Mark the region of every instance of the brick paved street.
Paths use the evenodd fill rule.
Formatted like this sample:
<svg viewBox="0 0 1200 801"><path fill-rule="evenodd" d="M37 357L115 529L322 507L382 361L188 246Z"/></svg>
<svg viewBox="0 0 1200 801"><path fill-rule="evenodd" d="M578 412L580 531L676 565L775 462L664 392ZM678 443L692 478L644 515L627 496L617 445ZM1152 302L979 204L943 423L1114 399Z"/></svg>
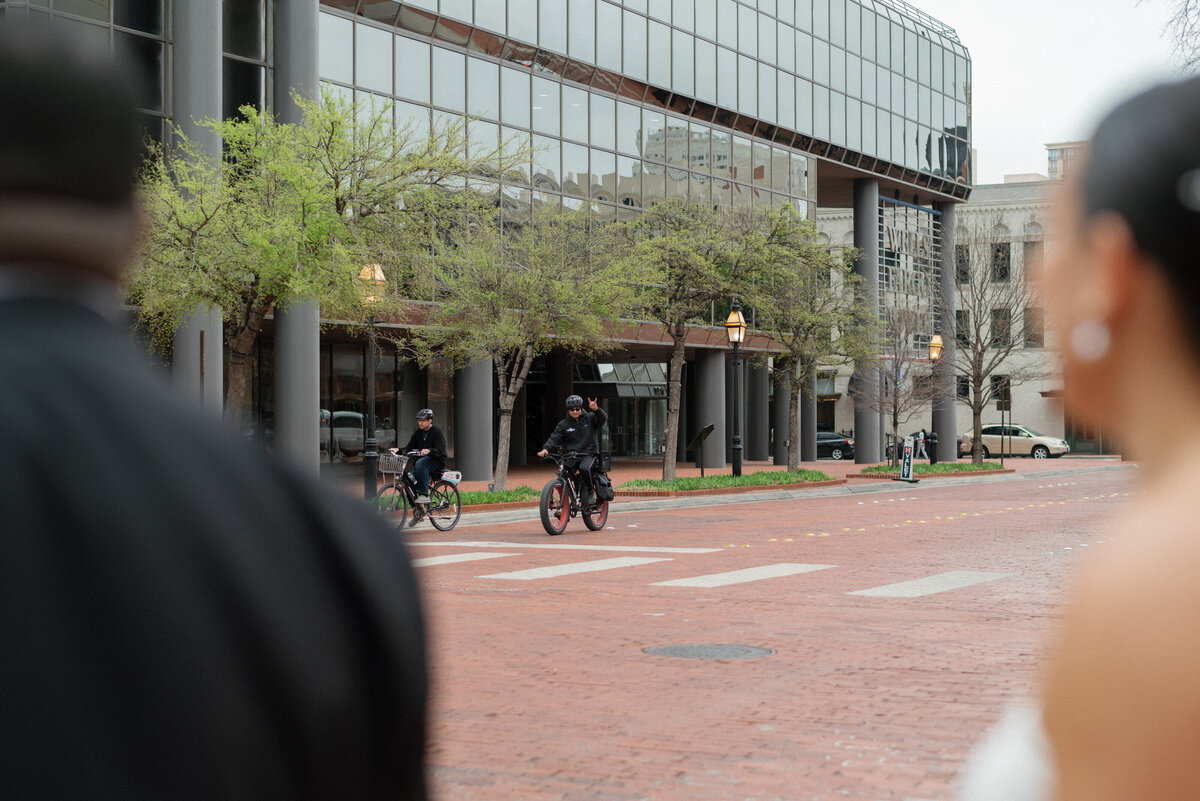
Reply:
<svg viewBox="0 0 1200 801"><path fill-rule="evenodd" d="M1090 549L1104 547L1101 525L1135 490L1136 469L1118 469L954 486L931 482L851 495L623 512L616 503L605 531L591 533L575 519L562 537L547 537L537 522L465 524L446 535L415 528L409 535L430 613L435 679L430 760L436 797L448 801L687 799L949 799L966 751L1009 701L1030 689L1042 644L1074 568ZM690 659L648 655L643 648L678 644L734 644L771 649L772 655L748 659Z"/></svg>

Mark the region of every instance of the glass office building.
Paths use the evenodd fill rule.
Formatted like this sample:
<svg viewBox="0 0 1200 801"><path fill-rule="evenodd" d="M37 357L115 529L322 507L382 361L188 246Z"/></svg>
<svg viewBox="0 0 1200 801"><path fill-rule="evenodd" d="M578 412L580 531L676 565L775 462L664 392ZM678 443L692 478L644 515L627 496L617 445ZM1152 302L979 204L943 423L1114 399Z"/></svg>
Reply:
<svg viewBox="0 0 1200 801"><path fill-rule="evenodd" d="M894 202L931 212L918 226L944 228L947 214L970 193L970 59L953 30L901 0L265 0L30 0L0 3L0 16L36 16L120 43L136 52L151 80L143 111L148 134L162 139L168 119L193 132L187 121L231 114L244 102L273 108L286 120L289 89L327 87L360 101L391 101L398 122L422 128L466 114L472 147L511 141L534 146L532 160L510 183L482 186L497 194L504 214L525 215L538 206L588 206L601 219L626 218L664 198L687 194L723 207L791 204L813 218L817 206L855 208L856 231L863 230L859 269L878 287L884 219L895 229ZM488 369L449 376L441 366L420 372L391 355L378 364L381 416L408 421L408 411L435 401L445 409L439 419L454 429L456 407L492 404ZM366 358L351 331L322 333L309 367L319 373L319 409L361 411ZM701 363L725 356L716 346L689 348L688 416L725 418L725 372ZM778 446L785 413L770 409L766 378L749 369L747 388L747 459L768 459L772 426ZM274 342L286 332L267 330L260 354L258 412L264 429L301 386L276 370ZM460 462L464 449L480 454L467 472L490 471L491 426L455 436ZM643 408L621 409L642 443L658 441L646 427L663 418L652 386ZM562 377L550 359L538 368L547 395L600 374L595 365ZM649 336L626 345L622 359L657 364L667 361L664 341ZM530 397L530 421L561 411ZM708 464L724 463L724 447L703 457ZM316 418L315 406L300 413L299 420ZM941 252L923 255L940 264Z"/></svg>

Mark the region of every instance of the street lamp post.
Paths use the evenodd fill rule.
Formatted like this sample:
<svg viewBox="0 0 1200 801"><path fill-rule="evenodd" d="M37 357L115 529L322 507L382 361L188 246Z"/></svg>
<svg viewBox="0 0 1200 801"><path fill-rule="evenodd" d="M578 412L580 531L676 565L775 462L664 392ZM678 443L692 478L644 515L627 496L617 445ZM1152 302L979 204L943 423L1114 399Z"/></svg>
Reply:
<svg viewBox="0 0 1200 801"><path fill-rule="evenodd" d="M387 283L380 264L363 265L359 277L369 289L365 301L372 310L368 322L368 356L365 367L366 375L367 415L366 413L363 457L364 461L364 499L369 501L374 499L378 485L377 470L378 460L375 419L376 323L373 311L373 305L376 301L375 291Z"/></svg>
<svg viewBox="0 0 1200 801"><path fill-rule="evenodd" d="M933 381L932 416L930 430L932 437L932 442L927 442L927 451L933 465L940 459L941 438L938 433L938 416L939 410L945 402L944 391L941 380L940 359L943 353L944 343L941 334L933 334L929 343L929 358L932 365Z"/></svg>
<svg viewBox="0 0 1200 801"><path fill-rule="evenodd" d="M732 302L731 312L724 324L728 338L733 348L733 409L732 468L732 476L742 476L742 443L740 421L740 399L741 389L739 347L744 339L747 325L741 310L740 301L735 297Z"/></svg>

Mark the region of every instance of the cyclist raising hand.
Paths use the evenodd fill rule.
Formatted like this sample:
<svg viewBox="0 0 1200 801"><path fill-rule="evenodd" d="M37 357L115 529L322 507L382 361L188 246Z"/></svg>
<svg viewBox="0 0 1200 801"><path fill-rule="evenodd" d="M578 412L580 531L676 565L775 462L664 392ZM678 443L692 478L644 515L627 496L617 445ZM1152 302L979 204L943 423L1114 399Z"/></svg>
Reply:
<svg viewBox="0 0 1200 801"><path fill-rule="evenodd" d="M589 411L584 410L584 400L579 395L573 394L566 399L567 417L560 421L537 456L544 458L551 448L561 447L565 450L586 454L580 457L571 457L571 461L565 462L568 467L579 471L583 480L582 484L589 492L593 491L591 472L599 442L600 429L607 421L607 413L598 406L597 399L589 398L587 404Z"/></svg>

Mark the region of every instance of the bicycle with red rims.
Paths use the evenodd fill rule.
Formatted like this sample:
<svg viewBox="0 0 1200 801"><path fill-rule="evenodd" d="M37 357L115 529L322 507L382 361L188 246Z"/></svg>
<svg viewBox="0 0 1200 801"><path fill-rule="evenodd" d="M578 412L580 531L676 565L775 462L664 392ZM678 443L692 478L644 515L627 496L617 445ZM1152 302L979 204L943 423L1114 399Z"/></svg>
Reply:
<svg viewBox="0 0 1200 801"><path fill-rule="evenodd" d="M430 476L429 503L418 503L415 477L406 470L409 459L421 456L418 450L403 455L392 453L380 455L378 470L384 474L386 483L379 489L376 500L377 509L384 518L398 527L403 527L411 507L412 517L408 524L412 526L426 518L439 531L449 531L458 523L461 513L461 496L457 485L461 478L461 472L443 470L440 476ZM394 474L394 478L388 481L388 474Z"/></svg>
<svg viewBox="0 0 1200 801"><path fill-rule="evenodd" d="M543 487L539 503L539 511L542 524L549 535L560 535L571 518L581 515L588 530L597 531L603 528L607 520L609 503L612 497L611 486L603 468L607 457L596 454L573 452L549 453L545 458L557 465L557 475ZM594 456L596 461L592 470L593 484L597 492L585 492L574 467L565 466L572 457L581 457Z"/></svg>

